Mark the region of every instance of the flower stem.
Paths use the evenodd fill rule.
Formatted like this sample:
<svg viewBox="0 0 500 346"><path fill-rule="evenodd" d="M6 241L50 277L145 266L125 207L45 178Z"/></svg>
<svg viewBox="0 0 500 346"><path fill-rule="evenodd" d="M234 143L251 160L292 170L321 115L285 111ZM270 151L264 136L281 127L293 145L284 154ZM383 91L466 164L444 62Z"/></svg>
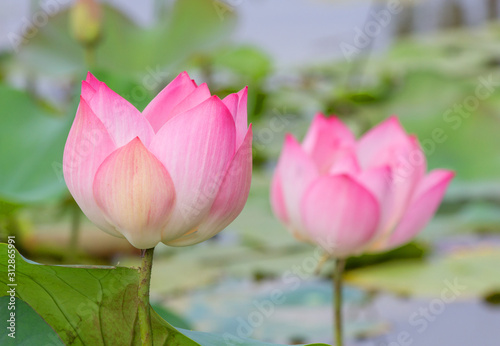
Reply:
<svg viewBox="0 0 500 346"><path fill-rule="evenodd" d="M334 335L336 342L336 346L342 346L343 344L342 316L342 278L345 265L345 259L343 258L336 259L336 263L333 275L334 295Z"/></svg>
<svg viewBox="0 0 500 346"><path fill-rule="evenodd" d="M95 64L95 49L93 45L86 45L85 48L85 63L88 70L92 70L94 68Z"/></svg>
<svg viewBox="0 0 500 346"><path fill-rule="evenodd" d="M143 346L153 346L153 339L151 322L149 298L150 286L151 272L153 261L154 248L142 250L142 263L140 269L140 279L138 289L138 296L139 300L138 307L138 320L140 328L141 341Z"/></svg>

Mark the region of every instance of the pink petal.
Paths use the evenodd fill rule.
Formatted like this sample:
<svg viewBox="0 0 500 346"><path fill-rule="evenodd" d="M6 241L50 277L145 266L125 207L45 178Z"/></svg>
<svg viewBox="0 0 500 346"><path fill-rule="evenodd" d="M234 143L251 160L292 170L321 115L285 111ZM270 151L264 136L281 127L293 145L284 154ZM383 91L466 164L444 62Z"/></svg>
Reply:
<svg viewBox="0 0 500 346"><path fill-rule="evenodd" d="M143 115L149 122L153 128L154 132L158 132L163 125L172 117L172 110L196 89L196 84L192 81L187 73L185 72L180 74L161 91L148 105L143 111Z"/></svg>
<svg viewBox="0 0 500 346"><path fill-rule="evenodd" d="M199 86L191 93L173 108L168 116L169 120L170 119L179 114L191 109L196 106L210 98L211 96L210 92L206 83L204 83Z"/></svg>
<svg viewBox="0 0 500 346"><path fill-rule="evenodd" d="M274 214L283 224L288 225L289 223L289 218L284 198L283 190L279 175L277 169L274 174L271 182L270 199L271 206Z"/></svg>
<svg viewBox="0 0 500 346"><path fill-rule="evenodd" d="M307 153L312 157L319 169L320 173L325 173L332 164L335 158L335 154L340 148L353 146L355 142L355 139L351 131L336 117L326 117L319 112L315 117L303 142L302 146Z"/></svg>
<svg viewBox="0 0 500 346"><path fill-rule="evenodd" d="M397 117L392 116L365 134L358 142L357 151L359 161L362 167L366 170L387 166L391 168L391 193L390 202L384 203L382 227L382 233L386 236L392 232L400 220L408 206L417 187L425 173L426 167L426 160L415 136L408 136L402 127Z"/></svg>
<svg viewBox="0 0 500 346"><path fill-rule="evenodd" d="M161 162L146 149L138 137L128 144L118 149L105 159L97 171L93 186L93 192L97 203L115 229L124 235L131 244L137 248L144 249L155 247L161 240L161 232L168 220L175 201L175 191L173 183L167 171Z"/></svg>
<svg viewBox="0 0 500 346"><path fill-rule="evenodd" d="M81 96L85 99L87 103L89 103L93 97L95 95L96 91L88 82L84 81L82 81Z"/></svg>
<svg viewBox="0 0 500 346"><path fill-rule="evenodd" d="M421 148L417 137L411 134L408 138L408 143L405 145L401 145L389 151L392 153L387 153L388 159L384 161L391 166L394 171L395 181L398 182L405 180L417 179L419 180L423 178L427 169L427 161L424 153Z"/></svg>
<svg viewBox="0 0 500 346"><path fill-rule="evenodd" d="M234 94L230 94L223 99L222 100L222 101L226 106L230 112L233 117L233 119L236 119L236 117L238 110L239 98L237 94L233 93Z"/></svg>
<svg viewBox="0 0 500 346"><path fill-rule="evenodd" d="M227 106L233 116L235 122L236 130L236 148L239 148L243 141L246 135L248 129L247 120L247 109L248 87L245 87L237 93L228 95L227 97L223 99L224 104Z"/></svg>
<svg viewBox="0 0 500 346"><path fill-rule="evenodd" d="M423 229L432 218L440 204L448 186L454 176L453 172L445 170L434 170L427 175L420 184L410 205L398 226L389 239L388 243L384 249L385 250L399 246L409 241L416 236L419 231Z"/></svg>
<svg viewBox="0 0 500 346"><path fill-rule="evenodd" d="M92 87L97 91L90 99L86 99L93 111L99 118L104 125L118 147L124 146L137 136L147 147L155 133L146 119L133 105L110 89L105 83L99 82L98 89L96 84Z"/></svg>
<svg viewBox="0 0 500 346"><path fill-rule="evenodd" d="M93 89L98 90L100 85L103 82L101 82L89 71L87 74L86 80L85 80Z"/></svg>
<svg viewBox="0 0 500 346"><path fill-rule="evenodd" d="M393 162L396 155L401 148L406 148L410 146L410 139L401 125L397 117L395 116L391 116L386 120L373 128L360 138L357 145L357 152L359 161L364 169L367 169L371 167L387 165L389 162Z"/></svg>
<svg viewBox="0 0 500 346"><path fill-rule="evenodd" d="M196 244L206 240L212 237L225 228L240 214L247 200L251 184L252 168L252 130L250 126L242 146L237 151L220 183L219 190L208 215L202 222L195 232L190 233L178 239L168 242L167 245L176 246L184 246Z"/></svg>
<svg viewBox="0 0 500 346"><path fill-rule="evenodd" d="M101 164L116 148L115 144L102 123L99 119L92 111L90 107L85 100L81 97L79 106L65 146L63 158L63 171L65 180L69 190L77 203L88 218L101 229L113 235L123 237L120 233L116 232L110 224L105 219L93 196L92 187L96 171Z"/></svg>
<svg viewBox="0 0 500 346"><path fill-rule="evenodd" d="M394 192L392 188L392 169L388 166L383 166L360 172L355 178L355 180L369 190L377 199L380 209L380 215L378 231L377 232L378 236L383 233L387 233L392 230L391 225L395 222L391 220L394 218L395 200Z"/></svg>
<svg viewBox="0 0 500 346"><path fill-rule="evenodd" d="M352 148L348 148L344 149L339 149L332 157L333 162L328 172L329 175L343 174L354 175L358 174L360 171L360 166L357 159L355 152Z"/></svg>
<svg viewBox="0 0 500 346"><path fill-rule="evenodd" d="M388 212L391 216L385 227L387 232L392 232L403 216L425 174L426 168L426 158L420 147L417 138L410 135L409 140L409 145L399 147L395 150L392 158L388 160L391 168L391 176L392 206ZM415 156L419 160L412 160Z"/></svg>
<svg viewBox="0 0 500 346"><path fill-rule="evenodd" d="M196 107L173 118L163 126L153 139L150 149L166 167L174 182L177 195L177 203L169 223L161 240L166 243L177 238L198 226L209 211L218 191L212 187L220 180L235 152L235 128L234 121L226 106L215 95L209 99Z"/></svg>
<svg viewBox="0 0 500 346"><path fill-rule="evenodd" d="M286 134L284 146L276 169L281 185L283 193L283 197L287 212L290 218L290 225L298 235L303 235L303 226L300 214L301 202L304 194L310 185L318 176L317 168L312 160L304 151L300 145L292 135Z"/></svg>
<svg viewBox="0 0 500 346"><path fill-rule="evenodd" d="M335 257L344 257L358 253L367 244L371 241L376 232L379 220L379 206L375 197L365 188L347 175L339 175L335 176L324 176L316 180L308 189L303 198L301 208L302 217L309 236L314 242Z"/></svg>

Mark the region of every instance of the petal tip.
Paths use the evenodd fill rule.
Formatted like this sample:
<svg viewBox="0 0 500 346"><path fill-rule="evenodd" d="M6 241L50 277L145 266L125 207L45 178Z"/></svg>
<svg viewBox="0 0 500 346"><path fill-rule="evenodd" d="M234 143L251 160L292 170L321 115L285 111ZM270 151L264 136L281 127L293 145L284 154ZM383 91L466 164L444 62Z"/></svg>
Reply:
<svg viewBox="0 0 500 346"><path fill-rule="evenodd" d="M397 115L390 115L375 126L374 125L373 129L378 128L382 128L387 127L401 130L404 132L406 132L403 127L399 118Z"/></svg>
<svg viewBox="0 0 500 346"><path fill-rule="evenodd" d="M88 70L85 81L91 85L94 89L101 83L98 78L97 78L89 71Z"/></svg>
<svg viewBox="0 0 500 346"><path fill-rule="evenodd" d="M453 170L449 170L443 169L443 172L449 175L450 178L454 178L456 176L456 172Z"/></svg>
<svg viewBox="0 0 500 346"><path fill-rule="evenodd" d="M433 172L438 173L441 175L441 181L446 183L450 182L456 175L456 172L452 170L441 169L437 169Z"/></svg>
<svg viewBox="0 0 500 346"><path fill-rule="evenodd" d="M144 145L139 136L134 137L130 142L130 143L136 144L140 144L139 143L143 145L144 147Z"/></svg>
<svg viewBox="0 0 500 346"><path fill-rule="evenodd" d="M397 124L401 124L398 116L394 114L390 115L387 119L387 121L396 123Z"/></svg>
<svg viewBox="0 0 500 346"><path fill-rule="evenodd" d="M90 105L89 104L83 96L84 95L80 95L80 105L84 105L82 106L87 107L90 109Z"/></svg>
<svg viewBox="0 0 500 346"><path fill-rule="evenodd" d="M243 87L238 93L237 93L240 98L242 97L240 96L246 95L248 92L248 86Z"/></svg>
<svg viewBox="0 0 500 346"><path fill-rule="evenodd" d="M286 133L285 136L284 141L285 145L292 144L296 144L298 143L297 140L294 135L290 133Z"/></svg>

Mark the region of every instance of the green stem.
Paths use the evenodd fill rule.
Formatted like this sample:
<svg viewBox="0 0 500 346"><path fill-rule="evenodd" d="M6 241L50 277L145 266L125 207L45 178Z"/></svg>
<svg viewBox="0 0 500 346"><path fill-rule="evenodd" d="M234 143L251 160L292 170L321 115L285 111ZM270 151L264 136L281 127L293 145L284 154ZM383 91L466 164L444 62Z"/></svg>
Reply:
<svg viewBox="0 0 500 346"><path fill-rule="evenodd" d="M154 248L147 249L142 250L142 263L140 269L140 278L138 290L138 296L139 300L138 307L138 320L140 328L141 341L143 346L153 346L153 339L151 323L150 310L149 298L150 286L151 272L153 261Z"/></svg>
<svg viewBox="0 0 500 346"><path fill-rule="evenodd" d="M345 258L337 258L335 268L333 276L334 292L334 333L336 342L336 346L342 346L343 344L342 316L342 278L345 265Z"/></svg>
<svg viewBox="0 0 500 346"><path fill-rule="evenodd" d="M95 49L93 45L86 45L85 48L85 62L88 70L92 70L94 68L95 62Z"/></svg>

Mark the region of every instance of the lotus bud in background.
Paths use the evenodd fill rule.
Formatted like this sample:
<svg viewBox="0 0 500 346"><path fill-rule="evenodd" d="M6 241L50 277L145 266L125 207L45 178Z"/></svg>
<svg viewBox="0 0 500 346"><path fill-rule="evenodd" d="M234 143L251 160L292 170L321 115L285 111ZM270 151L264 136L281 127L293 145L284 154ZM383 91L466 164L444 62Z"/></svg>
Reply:
<svg viewBox="0 0 500 346"><path fill-rule="evenodd" d="M250 187L252 167L252 129L247 124L247 88L220 100L217 96L212 96L206 84L197 85L184 71L161 91L141 113L136 108L89 73L82 85L81 100L64 151L63 167L64 177L71 194L88 218L101 229L115 236L124 237L134 246L141 249L152 248L160 242L174 246L184 246L198 243L210 238L226 227L241 211L247 199Z"/></svg>
<svg viewBox="0 0 500 346"><path fill-rule="evenodd" d="M94 0L77 0L70 10L70 29L73 36L78 42L84 46L93 46L98 42L101 36L102 24L102 6Z"/></svg>
<svg viewBox="0 0 500 346"><path fill-rule="evenodd" d="M396 117L391 117L374 128L357 140L348 128L336 117L327 117L317 114L302 144L291 135L287 135L279 161L273 177L271 189L271 202L274 213L298 239L322 246L333 257L342 258L364 252L388 250L410 241L429 221L437 209L454 174L450 171L438 169L426 174L426 159L416 137L406 134Z"/></svg>

